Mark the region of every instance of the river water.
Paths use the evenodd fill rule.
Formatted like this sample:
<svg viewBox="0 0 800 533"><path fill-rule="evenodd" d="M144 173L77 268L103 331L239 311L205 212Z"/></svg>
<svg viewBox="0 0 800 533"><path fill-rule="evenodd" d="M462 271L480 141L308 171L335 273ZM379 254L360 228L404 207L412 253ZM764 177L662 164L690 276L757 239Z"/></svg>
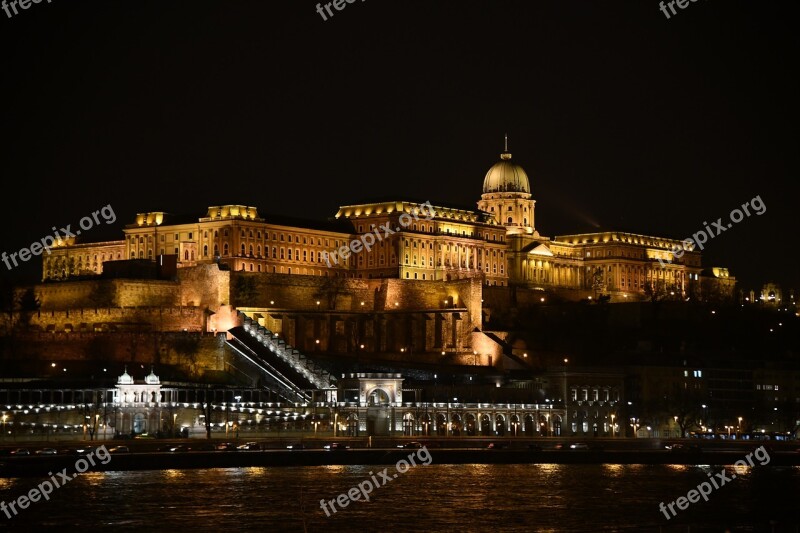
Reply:
<svg viewBox="0 0 800 533"><path fill-rule="evenodd" d="M265 531L303 532L308 531L545 531L556 532L623 531L800 531L800 467L758 467L745 470L710 494L708 502L693 503L668 521L659 510L658 502L670 503L705 481L723 467L671 465L561 465L557 464L493 465L443 465L413 466L400 475L392 464L387 472L391 481L376 475L384 466L356 466L244 468L86 473L54 490L49 501L40 500L10 519L0 512L0 528L35 530L43 527L128 530ZM373 491L369 501L358 500L328 517L319 506L320 499L330 500L373 476L383 485ZM10 502L42 482L45 478L0 479L0 500ZM728 476L736 471L728 467Z"/></svg>

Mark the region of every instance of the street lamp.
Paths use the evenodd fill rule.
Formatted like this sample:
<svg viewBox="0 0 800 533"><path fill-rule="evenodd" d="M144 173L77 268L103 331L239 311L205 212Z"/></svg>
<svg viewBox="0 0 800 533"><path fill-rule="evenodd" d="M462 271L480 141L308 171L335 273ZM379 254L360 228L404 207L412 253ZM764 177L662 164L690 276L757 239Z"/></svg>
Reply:
<svg viewBox="0 0 800 533"><path fill-rule="evenodd" d="M741 417L738 417L738 422L739 424L737 428L737 433L741 432L742 430L742 421L743 417L739 416Z"/></svg>
<svg viewBox="0 0 800 533"><path fill-rule="evenodd" d="M615 437L615 426L614 422L615 418L615 414L611 414L611 420L612 438Z"/></svg>
<svg viewBox="0 0 800 533"><path fill-rule="evenodd" d="M6 422L8 415L4 413L2 416L3 432L3 439L5 439L6 431Z"/></svg>

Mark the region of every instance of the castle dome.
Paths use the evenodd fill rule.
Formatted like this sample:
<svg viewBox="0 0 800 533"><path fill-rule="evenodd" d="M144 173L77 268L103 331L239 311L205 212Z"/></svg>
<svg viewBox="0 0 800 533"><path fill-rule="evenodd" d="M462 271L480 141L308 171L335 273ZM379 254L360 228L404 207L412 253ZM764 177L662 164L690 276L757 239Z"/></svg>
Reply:
<svg viewBox="0 0 800 533"><path fill-rule="evenodd" d="M494 193L513 192L530 194L530 186L529 179L524 169L520 166L511 162L512 154L506 150L501 155L501 160L490 168L485 177L483 187L483 193Z"/></svg>

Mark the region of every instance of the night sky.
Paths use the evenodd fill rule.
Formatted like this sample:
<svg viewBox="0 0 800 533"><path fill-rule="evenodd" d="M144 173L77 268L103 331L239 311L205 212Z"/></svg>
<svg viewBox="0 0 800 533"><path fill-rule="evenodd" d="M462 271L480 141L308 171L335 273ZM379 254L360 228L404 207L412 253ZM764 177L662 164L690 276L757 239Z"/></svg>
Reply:
<svg viewBox="0 0 800 533"><path fill-rule="evenodd" d="M312 1L42 1L10 18L0 10L2 81L0 162L4 187L0 251L14 252L52 232L110 203L118 221L85 232L86 240L118 239L137 212L157 210L202 216L209 205L236 203L256 206L261 212L316 219L334 216L339 205L388 196L475 207L487 169L497 161L507 132L514 159L527 170L536 202L536 228L545 236L614 229L683 239L759 195L767 211L747 218L705 244L704 265L729 267L747 289L771 280L800 289L796 233L798 126L798 6L796 2L698 0L667 20L656 0L606 1L386 1L355 1L324 22ZM9 272L0 262L1 275L25 281L40 279L41 257Z"/></svg>

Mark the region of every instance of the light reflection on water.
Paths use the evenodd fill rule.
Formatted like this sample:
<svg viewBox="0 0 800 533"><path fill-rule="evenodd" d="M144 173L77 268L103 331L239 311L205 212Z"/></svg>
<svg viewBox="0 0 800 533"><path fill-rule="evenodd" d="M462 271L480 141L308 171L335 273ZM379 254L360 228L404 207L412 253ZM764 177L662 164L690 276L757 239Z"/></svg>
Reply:
<svg viewBox="0 0 800 533"><path fill-rule="evenodd" d="M50 502L36 502L10 521L0 513L0 524L26 526L111 527L122 530L148 528L159 530L182 529L253 531L382 531L401 530L438 531L684 531L723 531L726 526L738 531L767 531L770 518L780 524L800 524L798 510L781 502L794 501L800 492L800 468L753 468L711 494L709 501L693 504L668 522L658 510L659 502L672 502L707 479L707 472L719 472L720 466L650 465L565 465L553 464L495 465L435 465L414 467L371 492L369 501L357 500L328 518L320 508L320 498L330 501L387 466L264 467L95 473L80 476L52 493ZM45 479L0 479L0 500L12 501ZM796 531L794 526L775 530ZM396 470L388 465L390 475Z"/></svg>

